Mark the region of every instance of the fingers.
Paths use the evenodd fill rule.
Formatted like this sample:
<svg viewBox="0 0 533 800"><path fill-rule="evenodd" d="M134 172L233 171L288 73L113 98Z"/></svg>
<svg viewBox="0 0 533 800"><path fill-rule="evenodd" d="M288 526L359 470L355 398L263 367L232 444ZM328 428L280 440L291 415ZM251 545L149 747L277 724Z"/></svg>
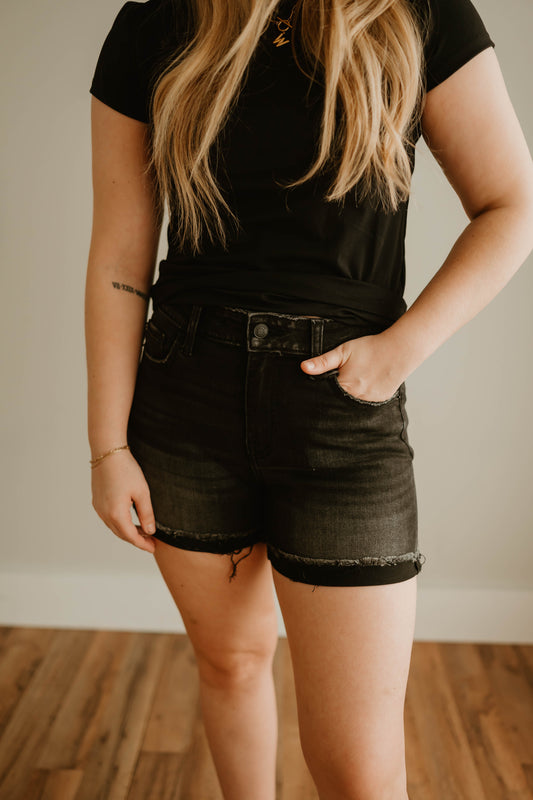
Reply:
<svg viewBox="0 0 533 800"><path fill-rule="evenodd" d="M155 552L155 544L146 533L144 534L139 526L136 526L131 518L129 503L121 507L110 512L108 516L104 521L106 524L118 537L127 541L141 549L151 553Z"/></svg>
<svg viewBox="0 0 533 800"><path fill-rule="evenodd" d="M148 534L154 534L156 529L154 513L151 502L149 490L147 486L145 489L133 494L133 500L136 512L143 531Z"/></svg>
<svg viewBox="0 0 533 800"><path fill-rule="evenodd" d="M141 549L151 553L155 551L155 539L151 541L152 535L156 529L149 487L140 467L131 455L126 462L125 458L120 465L115 461L104 462L91 477L93 507L105 524L115 535ZM134 523L131 513L132 503L139 519L140 525Z"/></svg>
<svg viewBox="0 0 533 800"><path fill-rule="evenodd" d="M314 358L301 362L300 366L307 372L314 374L318 374L340 367L344 361L344 354L343 343L337 347L331 350L314 357Z"/></svg>

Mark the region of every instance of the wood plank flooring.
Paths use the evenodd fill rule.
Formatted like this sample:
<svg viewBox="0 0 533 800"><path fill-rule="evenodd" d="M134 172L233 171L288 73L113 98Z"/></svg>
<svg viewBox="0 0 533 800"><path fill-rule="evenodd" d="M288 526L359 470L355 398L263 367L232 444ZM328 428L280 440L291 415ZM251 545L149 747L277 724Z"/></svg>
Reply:
<svg viewBox="0 0 533 800"><path fill-rule="evenodd" d="M198 682L194 652L186 635L88 630L0 627L0 800L222 800L199 711ZM414 642L405 711L409 800L533 800L533 645L482 644ZM279 720L277 800L318 800L300 748L291 660L286 639L280 638L274 664Z"/></svg>

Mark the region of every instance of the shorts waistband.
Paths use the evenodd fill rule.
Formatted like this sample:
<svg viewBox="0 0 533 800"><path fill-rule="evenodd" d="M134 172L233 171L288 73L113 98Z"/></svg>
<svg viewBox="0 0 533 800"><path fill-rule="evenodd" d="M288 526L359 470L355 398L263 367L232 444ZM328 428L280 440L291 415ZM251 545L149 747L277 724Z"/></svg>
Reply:
<svg viewBox="0 0 533 800"><path fill-rule="evenodd" d="M269 311L262 311L223 306L213 306L193 304L154 305L153 316L159 329L169 336L180 330L183 335L182 350L185 355L192 355L196 338L205 336L235 346L245 348L249 351L272 352L313 357L348 339L380 332L381 328L373 328L365 322L349 324L327 317L313 317Z"/></svg>

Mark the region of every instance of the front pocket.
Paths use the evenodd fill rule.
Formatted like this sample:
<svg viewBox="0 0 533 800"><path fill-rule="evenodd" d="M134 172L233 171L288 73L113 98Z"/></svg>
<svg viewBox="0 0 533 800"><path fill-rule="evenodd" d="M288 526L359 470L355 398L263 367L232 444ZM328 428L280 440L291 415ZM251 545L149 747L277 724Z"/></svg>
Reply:
<svg viewBox="0 0 533 800"><path fill-rule="evenodd" d="M382 401L370 401L355 397L346 390L340 383L338 379L338 372L333 372L328 374L333 378L333 385L345 397L351 401L362 405L373 406L382 406L391 403L394 399L399 397L401 388L400 386L391 397Z"/></svg>
<svg viewBox="0 0 533 800"><path fill-rule="evenodd" d="M156 311L146 324L143 348L143 357L145 357L150 361L159 364L166 364L170 359L173 354L180 339L181 328L173 322L170 324L167 318L163 319L160 312Z"/></svg>

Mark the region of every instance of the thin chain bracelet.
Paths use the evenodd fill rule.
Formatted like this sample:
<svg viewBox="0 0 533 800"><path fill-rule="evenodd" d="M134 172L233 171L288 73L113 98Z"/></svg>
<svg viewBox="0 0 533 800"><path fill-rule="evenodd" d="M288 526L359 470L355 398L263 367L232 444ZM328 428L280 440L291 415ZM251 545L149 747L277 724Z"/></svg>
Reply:
<svg viewBox="0 0 533 800"><path fill-rule="evenodd" d="M119 447L111 449L100 456L94 459L90 460L91 469L98 465L99 462L109 455L122 450L128 450L130 449L129 445L124 445Z"/></svg>

